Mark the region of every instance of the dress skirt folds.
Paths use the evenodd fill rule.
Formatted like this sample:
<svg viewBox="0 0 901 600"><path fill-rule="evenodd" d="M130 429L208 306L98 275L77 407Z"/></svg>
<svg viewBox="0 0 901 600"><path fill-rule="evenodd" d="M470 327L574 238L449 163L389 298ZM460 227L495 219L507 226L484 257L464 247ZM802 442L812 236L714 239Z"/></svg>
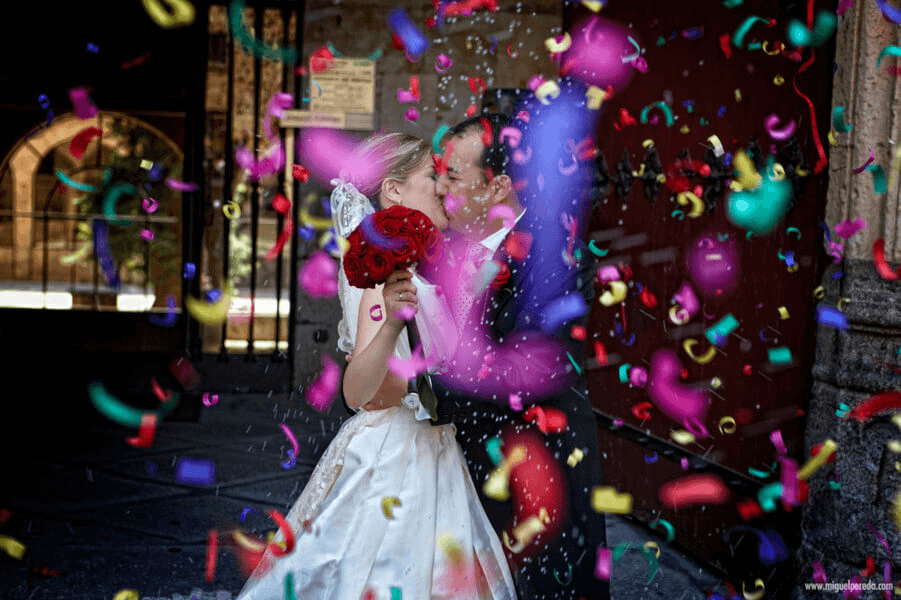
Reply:
<svg viewBox="0 0 901 600"><path fill-rule="evenodd" d="M301 495L286 517L296 537L295 550L283 557L274 557L269 550L238 596L238 600L281 600L286 597L285 580L291 573L297 600L360 600L369 589L377 600L498 599L516 600L514 585L501 545L482 507L451 425L433 426L427 421L417 420L411 408L401 406L383 410L361 411L345 422L323 455ZM389 518L383 508L384 498L396 498L385 503L394 518ZM284 539L280 532L273 541Z"/></svg>

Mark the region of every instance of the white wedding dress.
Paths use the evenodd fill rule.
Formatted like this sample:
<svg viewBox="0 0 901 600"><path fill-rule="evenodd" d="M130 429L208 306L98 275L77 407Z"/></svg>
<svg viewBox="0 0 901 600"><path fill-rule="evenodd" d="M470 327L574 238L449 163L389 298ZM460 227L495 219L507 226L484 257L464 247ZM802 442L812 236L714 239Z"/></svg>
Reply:
<svg viewBox="0 0 901 600"><path fill-rule="evenodd" d="M297 539L293 552L279 559L268 550L236 600L295 600L286 594L285 579L292 573L296 600L362 600L368 589L375 600L483 600L516 600L515 588L501 544L480 503L452 424L433 426L414 392L404 397L404 405L383 410L361 410L345 422L321 458L303 492L286 517ZM362 291L347 285L341 268L341 298L345 317L339 327L339 349L351 352ZM429 290L420 289L420 331L426 344L427 309ZM405 359L411 356L406 334L402 331L394 355ZM383 499L395 498L400 502L388 501L394 518L388 518L383 510ZM447 540L452 540L459 552L448 552ZM285 539L279 532L273 542ZM302 526L309 518L308 531Z"/></svg>

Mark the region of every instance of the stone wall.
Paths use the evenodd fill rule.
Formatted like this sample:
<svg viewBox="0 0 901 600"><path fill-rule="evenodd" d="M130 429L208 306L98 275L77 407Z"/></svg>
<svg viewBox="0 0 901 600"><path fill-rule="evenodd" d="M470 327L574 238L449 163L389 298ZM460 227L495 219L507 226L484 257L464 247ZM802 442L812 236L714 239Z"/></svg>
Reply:
<svg viewBox="0 0 901 600"><path fill-rule="evenodd" d="M875 194L873 176L867 171L855 176L851 170L867 161L870 147L889 179L901 126L898 112L901 88L886 68L895 68L896 59L889 57L878 66L879 54L886 45L898 44L898 29L883 18L876 3L854 3L840 22L837 32L836 67L833 82L833 106L845 106L845 123L853 125L852 131L835 133L837 145L831 146L826 216L829 228L846 219L865 218L868 227L845 242L844 259L827 269L822 282L826 295L818 302L824 306L841 305L851 325L847 331L822 326L817 330L814 381L805 434L806 453L829 437L837 443L836 461L810 477L810 500L802 509L802 543L798 557L800 570L794 596L798 600L825 597L823 592L805 590L805 584L813 583L812 561L822 561L828 582L845 582L866 568L867 556L875 559L876 573L864 581L882 582L884 562L890 560L894 581L899 580L901 536L893 519L893 500L901 488L901 476L895 462L900 457L889 450L886 443L901 436L890 415L874 418L863 424L835 416L841 402L853 408L874 394L898 388L900 378L887 364L898 364L901 335L901 311L897 306L898 283L883 280L874 269L871 250L875 239L885 238L887 259L901 261L897 183L884 194ZM868 524L882 535L894 552L893 559L871 531ZM860 598L883 598L882 591L868 590ZM837 490L828 480L836 480L842 485Z"/></svg>

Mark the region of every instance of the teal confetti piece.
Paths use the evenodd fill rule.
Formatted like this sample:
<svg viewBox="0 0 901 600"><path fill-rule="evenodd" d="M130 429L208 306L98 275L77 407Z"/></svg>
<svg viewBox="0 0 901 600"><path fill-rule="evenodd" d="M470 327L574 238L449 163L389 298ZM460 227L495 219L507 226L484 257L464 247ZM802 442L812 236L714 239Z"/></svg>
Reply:
<svg viewBox="0 0 901 600"><path fill-rule="evenodd" d="M705 335L710 343L713 345L719 345L719 341L727 337L740 325L732 314L730 313L713 326L705 331Z"/></svg>
<svg viewBox="0 0 901 600"><path fill-rule="evenodd" d="M490 457L495 466L500 465L503 461L504 457L501 451L502 441L498 436L488 439L485 445L488 456Z"/></svg>
<svg viewBox="0 0 901 600"><path fill-rule="evenodd" d="M382 56L383 52L381 48L379 48L371 54L368 58L369 61L373 62L377 60Z"/></svg>
<svg viewBox="0 0 901 600"><path fill-rule="evenodd" d="M749 467L748 470L749 474L762 479L767 477L771 474L767 472Z"/></svg>
<svg viewBox="0 0 901 600"><path fill-rule="evenodd" d="M832 490L836 491L841 489L841 482L835 481L828 481L829 488Z"/></svg>
<svg viewBox="0 0 901 600"><path fill-rule="evenodd" d="M877 66L881 66L881 62L884 57L888 55L895 56L901 56L901 47L893 45L887 45L880 53L878 59Z"/></svg>
<svg viewBox="0 0 901 600"><path fill-rule="evenodd" d="M85 184L72 180L64 173L61 170L57 169L56 174L58 178L68 187L81 191L88 192L95 192L99 191L97 187Z"/></svg>
<svg viewBox="0 0 901 600"><path fill-rule="evenodd" d="M735 8L742 5L743 1L744 0L724 0L723 5L725 7L730 9Z"/></svg>
<svg viewBox="0 0 901 600"><path fill-rule="evenodd" d="M438 128L435 133L432 140L434 152L442 156L443 152L439 146L439 142L446 132L450 129L449 125L445 124Z"/></svg>
<svg viewBox="0 0 901 600"><path fill-rule="evenodd" d="M657 107L661 109L665 116L667 126L672 126L674 123L674 119L672 111L666 103L662 101L658 101L644 107L640 115L640 120L642 124L646 124L648 121L648 114L651 108Z"/></svg>
<svg viewBox="0 0 901 600"><path fill-rule="evenodd" d="M836 106L833 110L833 128L838 132L848 132L853 129L853 125L846 125L844 122L844 106Z"/></svg>
<svg viewBox="0 0 901 600"><path fill-rule="evenodd" d="M582 370L569 352L567 352L567 356L572 364L576 370L577 374L581 375L582 374Z"/></svg>
<svg viewBox="0 0 901 600"><path fill-rule="evenodd" d="M629 379L628 375L628 371L631 367L631 364L627 363L623 363L619 368L619 379L621 383L626 383Z"/></svg>
<svg viewBox="0 0 901 600"><path fill-rule="evenodd" d="M782 484L779 482L775 482L765 486L759 490L757 497L759 503L764 511L771 512L775 510L776 506L776 499L780 498L782 494Z"/></svg>
<svg viewBox="0 0 901 600"><path fill-rule="evenodd" d="M608 249L604 249L604 250L597 248L595 240L591 240L588 245L590 251L594 254L599 257L605 257L611 251Z"/></svg>
<svg viewBox="0 0 901 600"><path fill-rule="evenodd" d="M391 600L402 600L401 589L397 587L392 587L391 590Z"/></svg>
<svg viewBox="0 0 901 600"><path fill-rule="evenodd" d="M618 561L624 553L632 547L632 543L628 542L622 542L615 547L611 553L611 558L614 563Z"/></svg>
<svg viewBox="0 0 901 600"><path fill-rule="evenodd" d="M342 57L342 54L339 52L337 50L330 41L328 43L327 41L327 46L330 52L336 57Z"/></svg>
<svg viewBox="0 0 901 600"><path fill-rule="evenodd" d="M885 194L887 191L886 177L880 164L871 164L866 169L872 173L875 193L878 194Z"/></svg>
<svg viewBox="0 0 901 600"><path fill-rule="evenodd" d="M663 519L658 519L649 523L650 528L656 530L658 524L662 525L667 531L667 540L663 543L667 544L672 542L675 536L675 530L673 526L667 521Z"/></svg>
<svg viewBox="0 0 901 600"><path fill-rule="evenodd" d="M647 560L650 572L650 575L646 585L649 585L656 575L659 569L658 560L654 551L651 548L645 549L643 547L641 551L646 560Z"/></svg>
<svg viewBox="0 0 901 600"><path fill-rule="evenodd" d="M792 355L790 349L786 347L777 347L768 349L768 359L771 364L787 364L792 362Z"/></svg>
<svg viewBox="0 0 901 600"><path fill-rule="evenodd" d="M284 596L285 600L297 600L294 584L293 573L290 572L286 574L285 581L285 592Z"/></svg>
<svg viewBox="0 0 901 600"><path fill-rule="evenodd" d="M657 43L658 48L659 47L664 45L666 40L665 39L663 36L659 36L656 43Z"/></svg>
<svg viewBox="0 0 901 600"><path fill-rule="evenodd" d="M732 42L735 47L739 48L743 48L744 38L755 23L760 22L767 24L769 24L768 20L764 18L756 16L750 16L741 24L732 36Z"/></svg>

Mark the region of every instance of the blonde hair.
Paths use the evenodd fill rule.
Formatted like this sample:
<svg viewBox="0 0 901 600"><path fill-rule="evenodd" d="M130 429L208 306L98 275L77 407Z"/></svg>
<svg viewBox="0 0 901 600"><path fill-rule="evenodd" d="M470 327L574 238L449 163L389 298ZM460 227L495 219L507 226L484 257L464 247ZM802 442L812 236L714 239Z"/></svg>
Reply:
<svg viewBox="0 0 901 600"><path fill-rule="evenodd" d="M403 183L418 168L429 155L430 145L425 140L405 133L377 133L364 140L354 153L355 173L350 173L351 179L362 193L379 208L378 201L382 183L386 178Z"/></svg>

